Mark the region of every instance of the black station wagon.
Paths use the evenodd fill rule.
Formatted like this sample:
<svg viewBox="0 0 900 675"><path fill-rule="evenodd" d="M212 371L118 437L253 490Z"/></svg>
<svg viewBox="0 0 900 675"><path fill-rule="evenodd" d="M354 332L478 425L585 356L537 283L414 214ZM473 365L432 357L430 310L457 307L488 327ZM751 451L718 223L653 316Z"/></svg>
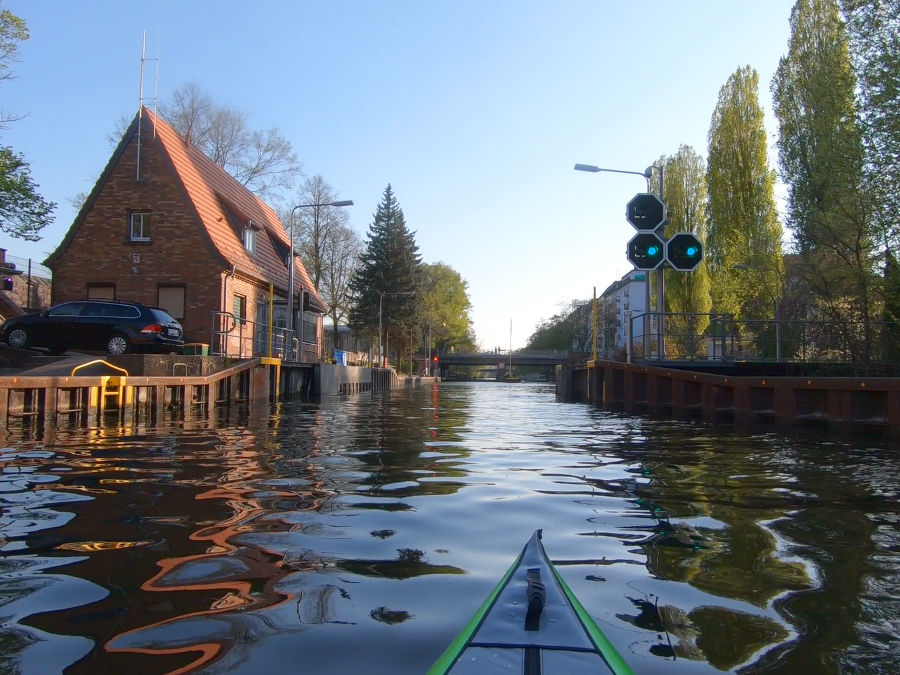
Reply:
<svg viewBox="0 0 900 675"><path fill-rule="evenodd" d="M0 326L0 334L7 344L16 348L38 347L47 349L52 353L60 353L68 349L98 350L113 354L133 352L169 352L180 351L184 345L182 328L179 322L162 309L132 302L100 300L78 300L59 304L37 314L29 314L10 318Z"/></svg>

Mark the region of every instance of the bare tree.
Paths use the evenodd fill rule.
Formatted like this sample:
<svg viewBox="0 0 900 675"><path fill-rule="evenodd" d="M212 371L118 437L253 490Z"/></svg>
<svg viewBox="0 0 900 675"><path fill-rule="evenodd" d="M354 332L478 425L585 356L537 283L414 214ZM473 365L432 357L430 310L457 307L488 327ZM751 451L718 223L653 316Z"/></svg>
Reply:
<svg viewBox="0 0 900 675"><path fill-rule="evenodd" d="M202 151L243 185L261 197L270 197L291 189L302 172L302 166L290 143L275 127L264 131L249 130L245 112L218 105L194 83L188 83L173 93L170 102L161 106L161 115L193 145Z"/></svg>
<svg viewBox="0 0 900 675"><path fill-rule="evenodd" d="M295 247L315 286L327 307L334 326L334 333L337 337L338 323L348 315L350 301L348 283L362 249L360 238L347 224L349 216L344 209L325 205L338 200L334 191L320 174L306 179L295 199L295 204L314 205L309 208L297 209L294 215L294 233ZM287 211L281 215L287 230L291 212Z"/></svg>

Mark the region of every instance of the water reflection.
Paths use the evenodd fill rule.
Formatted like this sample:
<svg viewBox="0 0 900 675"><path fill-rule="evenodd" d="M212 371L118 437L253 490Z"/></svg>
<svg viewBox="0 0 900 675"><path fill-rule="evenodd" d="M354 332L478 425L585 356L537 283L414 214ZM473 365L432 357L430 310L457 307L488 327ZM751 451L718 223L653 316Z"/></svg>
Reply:
<svg viewBox="0 0 900 675"><path fill-rule="evenodd" d="M347 398L318 405L292 402L230 420L217 419L151 428L58 431L54 439L15 439L1 452L0 604L4 618L0 669L27 672L96 672L124 668L144 672L296 670L300 659L304 672L424 672L482 601L535 527L545 528L545 546L570 585L637 672L750 670L756 672L892 672L898 632L898 461L888 449L815 437L735 434L725 429L624 416L555 401L551 387L479 383Z"/></svg>

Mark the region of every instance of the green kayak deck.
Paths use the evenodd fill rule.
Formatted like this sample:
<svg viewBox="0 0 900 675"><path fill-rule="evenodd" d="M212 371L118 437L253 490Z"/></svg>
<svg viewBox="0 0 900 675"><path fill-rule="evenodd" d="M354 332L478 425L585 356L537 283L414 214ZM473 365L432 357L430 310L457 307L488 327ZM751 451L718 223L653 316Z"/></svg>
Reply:
<svg viewBox="0 0 900 675"><path fill-rule="evenodd" d="M555 673L604 673L631 674L631 670L568 587L547 556L541 541L541 530L536 530L522 552L471 620L429 671L429 675L451 674L456 675L497 673L535 675Z"/></svg>

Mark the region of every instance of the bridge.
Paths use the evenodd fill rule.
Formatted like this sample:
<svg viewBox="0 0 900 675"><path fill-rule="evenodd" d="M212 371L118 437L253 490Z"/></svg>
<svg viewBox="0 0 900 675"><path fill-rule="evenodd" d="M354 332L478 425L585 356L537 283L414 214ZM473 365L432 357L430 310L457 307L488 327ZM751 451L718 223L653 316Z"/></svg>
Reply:
<svg viewBox="0 0 900 675"><path fill-rule="evenodd" d="M509 367L510 363L514 366L535 366L548 367L568 363L571 352L564 350L537 350L527 351L521 350L517 351L500 353L496 352L468 353L443 353L437 354L439 367L443 369L453 366L487 366L497 368Z"/></svg>

